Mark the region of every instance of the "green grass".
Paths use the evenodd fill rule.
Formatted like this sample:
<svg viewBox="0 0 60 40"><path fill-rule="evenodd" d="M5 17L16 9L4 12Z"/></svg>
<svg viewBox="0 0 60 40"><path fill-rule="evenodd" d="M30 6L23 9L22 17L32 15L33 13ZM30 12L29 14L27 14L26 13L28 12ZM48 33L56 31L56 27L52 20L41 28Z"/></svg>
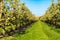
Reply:
<svg viewBox="0 0 60 40"><path fill-rule="evenodd" d="M0 28L0 35L2 32L2 28Z"/></svg>
<svg viewBox="0 0 60 40"><path fill-rule="evenodd" d="M51 27L44 23L40 21L37 22L31 25L31 27L30 27L25 30L25 34L18 34L12 35L15 37L10 38L12 37L5 37L1 39L10 40L60 40L60 32L59 34L60 30L58 33L58 29L56 32L56 29L51 28Z"/></svg>

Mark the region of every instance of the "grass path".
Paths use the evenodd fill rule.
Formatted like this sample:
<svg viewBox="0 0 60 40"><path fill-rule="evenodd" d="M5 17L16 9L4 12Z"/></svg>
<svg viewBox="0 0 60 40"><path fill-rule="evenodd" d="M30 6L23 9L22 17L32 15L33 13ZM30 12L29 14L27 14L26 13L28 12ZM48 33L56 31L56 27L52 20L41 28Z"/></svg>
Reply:
<svg viewBox="0 0 60 40"><path fill-rule="evenodd" d="M6 37L3 39L8 40L60 40L60 34L54 30L52 29L51 28L51 27L44 23L40 21L37 22L33 24L32 25L31 27L27 28L26 33L24 34L17 34L13 36L15 37L11 38Z"/></svg>
<svg viewBox="0 0 60 40"><path fill-rule="evenodd" d="M50 40L60 40L60 34L59 34L52 29L51 28L50 26L46 25L46 24L41 22L42 28L47 36L48 36ZM43 25L42 26L42 24L43 24Z"/></svg>

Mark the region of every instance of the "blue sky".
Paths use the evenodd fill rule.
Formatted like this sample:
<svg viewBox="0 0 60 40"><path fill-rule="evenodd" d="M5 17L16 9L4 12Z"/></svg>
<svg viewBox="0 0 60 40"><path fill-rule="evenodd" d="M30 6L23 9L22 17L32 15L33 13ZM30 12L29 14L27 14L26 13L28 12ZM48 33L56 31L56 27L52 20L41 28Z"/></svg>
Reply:
<svg viewBox="0 0 60 40"><path fill-rule="evenodd" d="M30 10L33 14L37 16L41 16L44 15L44 14L49 6L51 5L52 1L53 0L20 0L25 3L25 4ZM55 1L56 3L56 0Z"/></svg>

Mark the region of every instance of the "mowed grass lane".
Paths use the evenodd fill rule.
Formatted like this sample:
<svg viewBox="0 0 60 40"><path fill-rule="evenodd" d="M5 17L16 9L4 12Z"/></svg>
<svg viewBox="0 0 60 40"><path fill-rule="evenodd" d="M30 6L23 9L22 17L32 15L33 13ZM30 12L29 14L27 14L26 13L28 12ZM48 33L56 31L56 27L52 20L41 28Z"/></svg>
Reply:
<svg viewBox="0 0 60 40"><path fill-rule="evenodd" d="M25 34L17 34L13 36L15 37L12 38L6 37L3 39L8 40L60 40L60 34L55 31L56 30L51 29L51 27L44 23L40 21L37 22L31 25L31 27L30 27L25 30Z"/></svg>

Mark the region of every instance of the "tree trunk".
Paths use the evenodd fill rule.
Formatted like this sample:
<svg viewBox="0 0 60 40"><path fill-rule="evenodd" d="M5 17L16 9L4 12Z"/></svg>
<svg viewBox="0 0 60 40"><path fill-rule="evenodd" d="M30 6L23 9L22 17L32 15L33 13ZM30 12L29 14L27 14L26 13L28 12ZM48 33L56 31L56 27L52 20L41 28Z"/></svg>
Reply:
<svg viewBox="0 0 60 40"><path fill-rule="evenodd" d="M5 27L2 27L3 31L2 33L4 37L6 33Z"/></svg>
<svg viewBox="0 0 60 40"><path fill-rule="evenodd" d="M2 0L0 0L0 18L1 20L2 12Z"/></svg>

